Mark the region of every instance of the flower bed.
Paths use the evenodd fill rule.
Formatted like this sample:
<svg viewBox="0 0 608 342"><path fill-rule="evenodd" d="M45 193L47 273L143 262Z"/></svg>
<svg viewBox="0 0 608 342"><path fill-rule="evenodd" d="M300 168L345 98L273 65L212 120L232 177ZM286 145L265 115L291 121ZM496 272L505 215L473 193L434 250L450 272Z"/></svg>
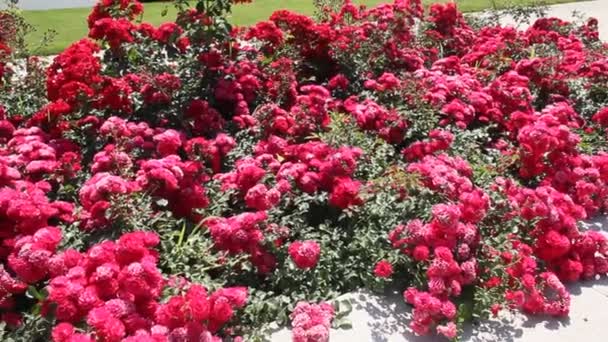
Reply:
<svg viewBox="0 0 608 342"><path fill-rule="evenodd" d="M330 325L341 326L346 303L330 302L340 294L364 287L377 290L396 285L413 308L412 331L420 335L435 333L454 339L461 323L507 310L556 316L567 316L571 297L563 284L608 274L608 240L598 232L579 230L580 221L607 210L608 154L604 153L608 123L608 49L598 38L596 20L577 25L550 18L537 20L527 31L468 23L452 3L435 5L425 14L419 0L403 0L366 10L347 2L335 12L321 13L322 21L283 10L251 28L232 28L225 19L233 3L249 1L200 1L194 10L184 1L174 2L181 10L177 20L157 27L135 21L144 7L136 0L111 0L98 2L88 19L90 38L72 44L44 71L33 58L26 77L16 81L3 63L0 117L0 230L2 237L0 276L0 311L7 338L32 341L174 341L259 340L268 322L292 323L295 341L327 341ZM10 58L10 48L2 46L2 62Z"/></svg>

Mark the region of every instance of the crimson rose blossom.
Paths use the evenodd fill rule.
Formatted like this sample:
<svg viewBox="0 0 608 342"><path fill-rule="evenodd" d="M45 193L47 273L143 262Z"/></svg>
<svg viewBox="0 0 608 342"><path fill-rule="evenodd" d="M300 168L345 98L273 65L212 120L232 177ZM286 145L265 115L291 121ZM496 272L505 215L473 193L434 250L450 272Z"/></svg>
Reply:
<svg viewBox="0 0 608 342"><path fill-rule="evenodd" d="M383 278L389 278L393 273L393 268L391 264L391 263L386 260L380 260L376 265L374 269L374 273L376 277Z"/></svg>
<svg viewBox="0 0 608 342"><path fill-rule="evenodd" d="M315 267L319 259L320 255L320 247L318 243L310 240L304 241L298 241L294 242L289 246L288 251L291 258L299 269L310 269Z"/></svg>

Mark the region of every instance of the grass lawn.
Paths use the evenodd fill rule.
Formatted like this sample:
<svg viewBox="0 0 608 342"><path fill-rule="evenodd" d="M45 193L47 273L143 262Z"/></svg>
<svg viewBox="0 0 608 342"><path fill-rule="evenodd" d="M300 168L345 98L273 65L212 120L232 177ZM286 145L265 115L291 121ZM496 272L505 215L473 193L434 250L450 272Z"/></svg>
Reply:
<svg viewBox="0 0 608 342"><path fill-rule="evenodd" d="M51 29L58 33L52 43L37 53L44 54L55 54L61 51L71 43L85 37L87 33L86 19L91 8L76 8L74 9L66 9L35 11L24 11L22 15L38 30L27 39L32 43L39 42L44 32ZM314 9L311 0L254 0L252 4L235 6L231 20L234 25L249 25L268 18L275 10L286 9L307 14L312 14ZM155 2L157 3L146 3L143 20L157 25L175 18L175 10L170 3ZM493 0L458 0L460 9L467 12L483 10L492 6ZM392 0L359 0L355 2L371 6ZM546 0L545 3L559 3L572 2L576 0ZM425 0L425 3L444 2L448 0ZM532 0L515 0L523 4L536 2ZM168 8L167 16L163 17L161 13L164 8ZM496 0L498 4L502 0Z"/></svg>

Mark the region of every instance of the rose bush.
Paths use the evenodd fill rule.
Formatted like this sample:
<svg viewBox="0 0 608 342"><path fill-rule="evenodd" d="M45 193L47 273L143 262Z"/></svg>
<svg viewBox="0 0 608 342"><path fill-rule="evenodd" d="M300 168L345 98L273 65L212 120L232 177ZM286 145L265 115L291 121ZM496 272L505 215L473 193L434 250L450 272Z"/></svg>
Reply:
<svg viewBox="0 0 608 342"><path fill-rule="evenodd" d="M571 298L564 284L608 274L608 239L598 232L581 230L581 221L606 211L608 188L608 46L599 41L595 19L579 24L544 17L522 32L510 27L470 25L453 3L437 4L424 11L420 0L400 0L366 10L346 0L342 6L325 8L317 20L284 10L251 27L232 28L226 19L232 4L250 1L204 0L191 9L187 1L177 0L178 18L157 27L137 21L145 7L138 0L105 0L97 3L88 19L89 39L78 40L54 59L43 75L34 67L25 79L12 77L10 48L0 41L0 239L0 315L6 340L101 341L180 341L255 340L264 336L266 323L291 321L295 341L327 341L330 325L339 326L344 311L323 301L362 287L381 291L385 286L398 287L414 310L410 328L417 334L437 333L453 339L464 321L516 309L532 314L567 315Z"/></svg>

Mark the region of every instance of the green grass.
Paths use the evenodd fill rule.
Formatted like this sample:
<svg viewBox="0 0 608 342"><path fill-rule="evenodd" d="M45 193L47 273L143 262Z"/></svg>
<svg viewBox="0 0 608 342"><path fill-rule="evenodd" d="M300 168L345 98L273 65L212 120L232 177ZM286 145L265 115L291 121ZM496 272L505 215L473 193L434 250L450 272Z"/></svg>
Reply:
<svg viewBox="0 0 608 342"><path fill-rule="evenodd" d="M39 11L24 11L23 14L26 20L36 28L36 32L30 35L27 41L35 47L40 40L44 33L51 29L57 33L56 37L48 46L37 52L41 54L57 54L73 42L85 37L87 33L86 19L90 11L90 8L77 8L75 9L66 9ZM268 18L275 10L286 9L306 14L312 14L314 10L311 0L254 0L252 4L235 6L230 22L236 25L250 25ZM175 18L175 10L170 3L156 2L158 3L146 3L143 20L157 25ZM492 6L493 0L458 0L459 8L466 12L483 10ZM355 2L371 6L386 2L393 2L389 0L359 0ZM559 3L572 2L576 0L545 0L546 3ZM515 0L516 3L527 4L537 2L537 0ZM425 3L444 2L448 0L425 0ZM169 9L167 14L164 18L161 14L165 8ZM496 0L498 4L502 0Z"/></svg>

